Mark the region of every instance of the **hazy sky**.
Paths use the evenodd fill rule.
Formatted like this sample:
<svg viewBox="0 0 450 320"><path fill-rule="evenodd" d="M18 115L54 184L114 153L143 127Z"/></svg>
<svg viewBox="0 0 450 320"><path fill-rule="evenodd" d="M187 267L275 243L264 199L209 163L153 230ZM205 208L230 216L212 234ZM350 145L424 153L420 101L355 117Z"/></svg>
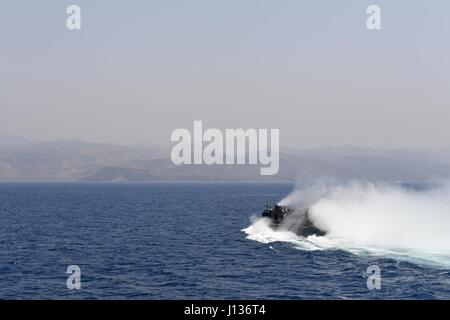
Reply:
<svg viewBox="0 0 450 320"><path fill-rule="evenodd" d="M101 142L170 144L170 133L178 127L192 128L194 120L203 120L205 127L228 128L280 128L280 145L287 147L310 147L333 144L392 147L442 147L450 145L450 0L419 1L405 0L390 1L372 0L315 1L287 0L200 0L119 1L103 0L41 1L1 0L0 5L0 134L12 134L35 139L78 139ZM382 31L369 31L366 27L366 9L369 4L378 4L382 10ZM82 12L82 31L69 31L66 27L66 7L70 4L80 5Z"/></svg>

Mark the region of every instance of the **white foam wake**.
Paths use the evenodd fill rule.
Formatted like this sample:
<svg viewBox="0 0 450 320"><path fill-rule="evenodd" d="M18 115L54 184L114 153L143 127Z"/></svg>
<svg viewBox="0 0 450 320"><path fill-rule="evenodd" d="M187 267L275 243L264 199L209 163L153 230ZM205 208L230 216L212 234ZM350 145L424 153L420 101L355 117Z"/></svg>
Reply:
<svg viewBox="0 0 450 320"><path fill-rule="evenodd" d="M270 221L266 218L258 218L254 215L252 218L253 223L248 227L242 230L242 231L246 233L248 239L260 242L265 244L275 242L286 242L290 243L296 247L303 250L320 250L321 248L313 243L302 237L301 237L290 231L284 230L275 230L270 227Z"/></svg>
<svg viewBox="0 0 450 320"><path fill-rule="evenodd" d="M353 182L349 184L336 186L318 185L295 191L279 202L292 208L309 206L310 210L310 218L316 226L326 231L328 235L323 237L311 236L305 239L287 231L276 231L271 229L267 220L253 218L252 223L249 227L243 230L249 239L265 243L280 241L292 243L299 249L316 250L335 248L342 249L357 254L383 255L420 261L428 261L450 266L450 189L447 184L431 190L418 191L395 185L378 184Z"/></svg>

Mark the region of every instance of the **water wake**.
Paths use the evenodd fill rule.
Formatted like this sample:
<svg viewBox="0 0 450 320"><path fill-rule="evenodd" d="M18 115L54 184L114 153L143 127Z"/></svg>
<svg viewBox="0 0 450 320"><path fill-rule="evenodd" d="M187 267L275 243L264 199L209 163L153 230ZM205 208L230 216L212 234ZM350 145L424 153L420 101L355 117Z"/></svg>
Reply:
<svg viewBox="0 0 450 320"><path fill-rule="evenodd" d="M345 185L331 185L321 184L296 190L280 201L279 204L295 208L310 207L310 218L317 227L326 231L327 235L322 237L314 236L304 238L286 230L273 230L266 219L252 217L252 224L243 230L249 239L265 243L280 241L290 243L302 250L342 249L357 254L387 256L419 262L429 262L450 267L450 189L448 183L432 189L418 190L398 185L353 182Z"/></svg>

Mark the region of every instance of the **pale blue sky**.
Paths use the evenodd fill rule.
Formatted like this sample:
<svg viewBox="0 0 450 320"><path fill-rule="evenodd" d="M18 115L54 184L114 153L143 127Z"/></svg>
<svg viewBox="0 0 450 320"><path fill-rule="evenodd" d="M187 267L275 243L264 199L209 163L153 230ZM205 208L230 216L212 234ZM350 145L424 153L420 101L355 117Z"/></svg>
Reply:
<svg viewBox="0 0 450 320"><path fill-rule="evenodd" d="M449 147L450 128L450 1L444 0L350 1L251 0L131 1L92 0L78 1L45 0L37 1L1 0L0 6L0 133L40 139L83 139L88 141L130 143L151 142L168 145L171 131L180 127L192 128L193 120L203 120L205 127L230 128L280 128L281 146L310 147L332 144L351 144L386 147ZM82 31L70 31L65 28L66 6L77 3L82 9ZM369 4L378 4L382 10L382 31L366 30L366 9Z"/></svg>

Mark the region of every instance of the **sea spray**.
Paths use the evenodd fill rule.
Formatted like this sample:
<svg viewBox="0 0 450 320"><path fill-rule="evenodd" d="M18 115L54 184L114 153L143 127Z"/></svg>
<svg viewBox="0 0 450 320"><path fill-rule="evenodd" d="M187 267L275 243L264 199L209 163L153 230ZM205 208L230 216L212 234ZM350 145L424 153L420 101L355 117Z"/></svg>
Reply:
<svg viewBox="0 0 450 320"><path fill-rule="evenodd" d="M271 229L269 220L253 218L251 225L242 231L247 233L247 238L265 243L279 241L288 242L300 249L341 249L357 254L383 255L420 262L429 261L450 266L450 184L441 184L431 188L414 188L398 184L374 183L353 181L345 184L318 183L313 185L297 188L278 203L295 208L310 207L310 217L316 226L326 231L326 236L312 236L303 238L284 230L276 231Z"/></svg>
<svg viewBox="0 0 450 320"><path fill-rule="evenodd" d="M310 205L310 212L311 218L318 227L324 229L330 237L344 239L354 244L381 247L389 249L407 249L450 253L450 190L447 185L431 190L415 190L397 185L375 184L365 184L355 182L347 185L330 187L322 197Z"/></svg>

